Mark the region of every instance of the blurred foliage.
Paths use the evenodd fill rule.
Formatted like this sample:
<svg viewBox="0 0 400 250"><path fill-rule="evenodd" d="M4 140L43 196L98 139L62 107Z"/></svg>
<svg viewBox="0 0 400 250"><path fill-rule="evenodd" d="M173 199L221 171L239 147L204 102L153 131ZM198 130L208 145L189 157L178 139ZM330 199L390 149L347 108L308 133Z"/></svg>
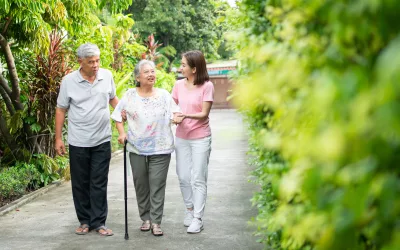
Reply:
<svg viewBox="0 0 400 250"><path fill-rule="evenodd" d="M171 92L176 80L176 77L175 73L168 73L163 70L156 70L156 80L155 87L164 89L171 93Z"/></svg>
<svg viewBox="0 0 400 250"><path fill-rule="evenodd" d="M230 22L236 31L228 36L239 51L240 65L236 78L237 86L234 99L247 118L251 129L251 158L256 168L254 172L261 189L252 199L259 209L259 214L256 219L259 226L259 234L267 249L399 249L400 223L400 184L398 163L400 158L400 23L397 19L400 7L396 0L370 1L365 0L349 1L290 0L256 1L244 0L239 3L238 11L230 14Z"/></svg>
<svg viewBox="0 0 400 250"><path fill-rule="evenodd" d="M227 60L235 58L235 51L234 47L230 45L227 40L228 37L232 28L230 18L237 12L237 8L233 8L225 1L213 1L214 6L216 15L216 19L215 21L217 28L217 33L219 38L217 50L218 58Z"/></svg>

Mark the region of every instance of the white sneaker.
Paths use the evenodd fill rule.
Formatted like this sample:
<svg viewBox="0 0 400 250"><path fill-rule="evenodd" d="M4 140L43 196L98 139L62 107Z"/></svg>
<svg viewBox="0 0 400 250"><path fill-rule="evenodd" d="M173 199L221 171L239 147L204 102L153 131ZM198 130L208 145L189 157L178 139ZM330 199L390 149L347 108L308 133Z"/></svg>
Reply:
<svg viewBox="0 0 400 250"><path fill-rule="evenodd" d="M186 208L184 220L184 225L185 227L189 227L191 224L194 217L194 211L192 210L187 210Z"/></svg>
<svg viewBox="0 0 400 250"><path fill-rule="evenodd" d="M193 218L192 222L188 228L187 231L187 233L193 233L191 234L200 233L203 229L203 221L201 219L197 218Z"/></svg>

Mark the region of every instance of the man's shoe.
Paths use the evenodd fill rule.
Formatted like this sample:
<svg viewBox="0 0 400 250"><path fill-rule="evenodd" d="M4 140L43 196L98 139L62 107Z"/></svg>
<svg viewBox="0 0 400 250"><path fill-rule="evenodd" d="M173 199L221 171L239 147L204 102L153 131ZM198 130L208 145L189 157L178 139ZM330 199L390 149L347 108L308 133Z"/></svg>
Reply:
<svg viewBox="0 0 400 250"><path fill-rule="evenodd" d="M194 211L192 210L187 210L186 208L184 220L184 225L185 227L189 227L191 224L194 217Z"/></svg>
<svg viewBox="0 0 400 250"><path fill-rule="evenodd" d="M193 218L192 222L188 228L187 231L187 233L195 234L196 233L200 233L203 229L203 221L201 219L197 218Z"/></svg>

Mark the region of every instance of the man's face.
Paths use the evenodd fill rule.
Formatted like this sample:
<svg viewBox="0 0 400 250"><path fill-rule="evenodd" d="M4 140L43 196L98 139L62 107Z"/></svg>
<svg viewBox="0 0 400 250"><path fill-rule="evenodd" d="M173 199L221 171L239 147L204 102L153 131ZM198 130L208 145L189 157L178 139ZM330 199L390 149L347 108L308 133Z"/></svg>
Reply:
<svg viewBox="0 0 400 250"><path fill-rule="evenodd" d="M96 75L99 69L100 59L100 57L98 56L91 56L93 57L79 58L78 61L81 67L81 69L85 75L92 76Z"/></svg>

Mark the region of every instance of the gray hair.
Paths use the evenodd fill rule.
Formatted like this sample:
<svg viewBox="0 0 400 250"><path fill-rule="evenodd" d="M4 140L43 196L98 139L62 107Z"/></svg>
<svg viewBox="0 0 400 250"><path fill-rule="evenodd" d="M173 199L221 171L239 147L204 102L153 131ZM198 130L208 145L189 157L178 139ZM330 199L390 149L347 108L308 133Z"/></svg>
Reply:
<svg viewBox="0 0 400 250"><path fill-rule="evenodd" d="M95 56L100 56L100 51L97 45L90 43L87 43L80 45L78 49L77 50L77 54L78 58L85 58Z"/></svg>
<svg viewBox="0 0 400 250"><path fill-rule="evenodd" d="M154 70L155 68L155 64L154 62L149 60L143 59L144 60L140 60L136 65L134 71L135 82L137 87L140 87L140 82L137 82L136 80L136 76L137 78L140 74L140 71L143 66L147 64L148 65L150 65Z"/></svg>

